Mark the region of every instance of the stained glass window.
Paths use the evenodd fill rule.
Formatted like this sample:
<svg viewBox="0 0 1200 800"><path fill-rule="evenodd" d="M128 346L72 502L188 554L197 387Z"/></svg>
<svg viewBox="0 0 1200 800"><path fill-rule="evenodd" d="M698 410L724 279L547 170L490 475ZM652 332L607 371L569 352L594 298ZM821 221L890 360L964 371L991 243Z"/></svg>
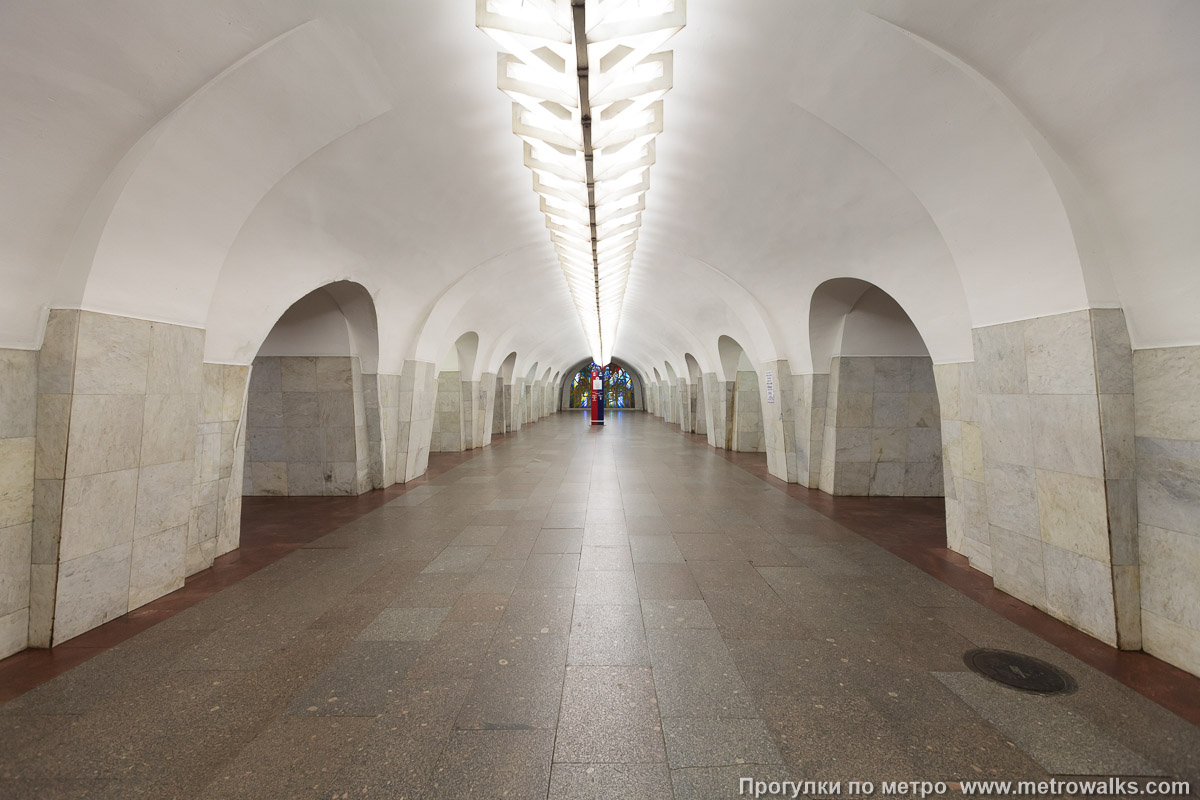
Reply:
<svg viewBox="0 0 1200 800"><path fill-rule="evenodd" d="M590 404L590 378L593 369L600 371L604 380L605 408L633 408L635 404L632 378L626 370L614 363L603 369L593 362L582 369L574 376L571 387L570 404L572 408L588 408Z"/></svg>

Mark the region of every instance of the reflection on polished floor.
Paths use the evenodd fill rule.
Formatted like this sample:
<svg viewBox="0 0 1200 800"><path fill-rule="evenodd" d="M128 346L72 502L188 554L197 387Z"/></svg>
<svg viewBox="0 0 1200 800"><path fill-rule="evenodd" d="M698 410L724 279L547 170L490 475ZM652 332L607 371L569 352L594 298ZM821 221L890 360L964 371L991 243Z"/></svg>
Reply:
<svg viewBox="0 0 1200 800"><path fill-rule="evenodd" d="M553 415L490 447L446 462L446 468L275 561L0 707L0 797L297 797L719 798L739 796L739 779L835 781L1025 779L1092 775L1196 777L1200 772L1200 729L647 414L623 413L596 429L576 414ZM1053 697L1024 694L989 682L963 666L964 652L990 646L1034 655L1071 673L1078 691Z"/></svg>

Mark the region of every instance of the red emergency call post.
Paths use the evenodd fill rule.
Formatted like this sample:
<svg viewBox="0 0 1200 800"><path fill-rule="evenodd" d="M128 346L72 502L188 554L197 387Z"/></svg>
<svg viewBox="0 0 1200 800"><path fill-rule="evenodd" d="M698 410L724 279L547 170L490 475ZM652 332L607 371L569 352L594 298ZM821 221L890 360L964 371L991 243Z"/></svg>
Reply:
<svg viewBox="0 0 1200 800"><path fill-rule="evenodd" d="M591 419L591 424L596 425L604 425L604 401L603 380L602 373L597 369L593 369L591 373L591 390L590 397Z"/></svg>

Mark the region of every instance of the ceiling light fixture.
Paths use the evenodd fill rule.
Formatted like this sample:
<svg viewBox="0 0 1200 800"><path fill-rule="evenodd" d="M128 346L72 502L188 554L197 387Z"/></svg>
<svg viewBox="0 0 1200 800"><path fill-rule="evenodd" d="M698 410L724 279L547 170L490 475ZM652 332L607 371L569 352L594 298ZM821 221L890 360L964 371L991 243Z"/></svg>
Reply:
<svg viewBox="0 0 1200 800"><path fill-rule="evenodd" d="M533 171L533 185L596 363L609 364L649 183L649 168L655 161L654 139L662 130L662 97L672 86L672 52L657 50L685 24L685 0L476 0L476 25L499 43L498 86L513 99L513 130L524 142L525 163Z"/></svg>

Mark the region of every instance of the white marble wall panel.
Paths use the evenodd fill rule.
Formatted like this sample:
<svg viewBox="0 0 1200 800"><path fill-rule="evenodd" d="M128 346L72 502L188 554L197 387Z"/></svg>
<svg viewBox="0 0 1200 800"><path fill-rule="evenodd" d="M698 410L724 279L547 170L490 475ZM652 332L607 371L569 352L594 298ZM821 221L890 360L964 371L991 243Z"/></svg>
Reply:
<svg viewBox="0 0 1200 800"><path fill-rule="evenodd" d="M1108 643L1135 649L1141 645L1138 557L1133 521L1137 516L1134 476L1132 355L1121 310L1093 309L975 329L974 334L978 431L964 419L960 426L955 485L959 504L964 500L964 483L975 481L981 453L995 585ZM1013 564L1033 564L1040 551L1043 581L1039 587L1011 569ZM970 516L948 506L948 521L953 528ZM1017 536L1035 540L1039 546L1020 541Z"/></svg>
<svg viewBox="0 0 1200 800"><path fill-rule="evenodd" d="M1200 346L1140 350L1132 354L1136 443L1136 509L1138 525L1136 548L1140 568L1141 626L1142 646L1147 652L1200 676Z"/></svg>
<svg viewBox="0 0 1200 800"><path fill-rule="evenodd" d="M370 488L381 489L397 483L397 469L399 446L398 440L400 425L401 379L399 375L380 374L376 375L363 374L362 384L366 422L365 430L370 464Z"/></svg>
<svg viewBox="0 0 1200 800"><path fill-rule="evenodd" d="M829 376L825 374L792 375L793 431L792 438L796 464L796 482L811 488L819 488L822 469L826 415L826 404L829 398Z"/></svg>
<svg viewBox="0 0 1200 800"><path fill-rule="evenodd" d="M438 383L435 365L428 362L406 360L403 366L401 375L400 426L398 437L399 446L404 452L402 476L399 466L400 460L398 456L397 482L405 482L426 473L433 434L435 407L438 394Z"/></svg>
<svg viewBox="0 0 1200 800"><path fill-rule="evenodd" d="M460 380L461 402L461 414L460 418L462 449L467 450L478 448L481 444L478 438L477 418L479 410L479 383L474 381Z"/></svg>
<svg viewBox="0 0 1200 800"><path fill-rule="evenodd" d="M38 354L34 351L1 349L0 354L0 659L26 648L29 642L30 597L37 446L38 372Z"/></svg>
<svg viewBox="0 0 1200 800"><path fill-rule="evenodd" d="M493 373L483 373L479 382L476 422L477 437L481 447L490 446L493 433L495 429L495 415L497 408L497 376Z"/></svg>
<svg viewBox="0 0 1200 800"><path fill-rule="evenodd" d="M703 377L699 375L689 386L689 393L691 408L692 433L707 436L707 412L705 406L705 393L703 385Z"/></svg>
<svg viewBox="0 0 1200 800"><path fill-rule="evenodd" d="M766 452L766 438L758 375L752 371L737 372L735 384L730 423L733 433L731 449L738 452Z"/></svg>
<svg viewBox="0 0 1200 800"><path fill-rule="evenodd" d="M30 578L30 642L39 647L61 642L180 587L187 572L185 542L192 508L198 422L203 398L202 358L204 333L198 329L88 312L52 311L38 368L38 432L41 442L36 451Z"/></svg>
<svg viewBox="0 0 1200 800"><path fill-rule="evenodd" d="M508 432L508 416L509 403L506 396L504 381L502 376L496 376L493 382L492 399L491 431L493 435L502 435Z"/></svg>
<svg viewBox="0 0 1200 800"><path fill-rule="evenodd" d="M764 432L764 447L767 453L768 471L774 476L792 484L799 481L799 466L796 437L796 408L795 385L789 363L783 360L761 363L758 373ZM766 380L769 372L772 380L773 397L768 397Z"/></svg>
<svg viewBox="0 0 1200 800"><path fill-rule="evenodd" d="M374 374L362 374L361 379L364 419L370 488L384 488L384 442L382 418L381 414L379 376Z"/></svg>
<svg viewBox="0 0 1200 800"><path fill-rule="evenodd" d="M941 446L942 426L933 367L929 357L839 357L832 360L825 407L820 470L817 474L819 488L834 494L867 496L941 496L945 493ZM813 453L811 441L805 452Z"/></svg>
<svg viewBox="0 0 1200 800"><path fill-rule="evenodd" d="M988 521L986 479L983 455L983 439L979 419L974 364L967 362L933 366L938 394L941 416L942 459L946 513L947 547L968 557L972 567L991 575L996 568L992 558L992 529ZM1004 563L1009 567L1026 562L1031 555L1027 548L1013 553ZM1039 570L1036 598L1045 598L1044 581ZM1040 560L1040 540L1034 551ZM1025 590L1017 585L1015 593Z"/></svg>
<svg viewBox="0 0 1200 800"><path fill-rule="evenodd" d="M468 447L464 437L463 385L461 373L457 371L441 371L437 378L437 390L431 442L431 452L459 452Z"/></svg>
<svg viewBox="0 0 1200 800"><path fill-rule="evenodd" d="M201 415L196 428L195 458L192 485L192 508L187 530L186 549L187 575L210 567L216 557L236 549L240 541L240 511L245 479L251 470L247 466L246 431L251 426L247 408L251 367L238 365L202 364ZM282 385L278 364L267 362L261 370L255 369L256 385L260 390L269 385L279 390ZM286 467L280 442L276 462L265 462L255 465L255 476L261 483L272 465L283 474L282 485L286 492ZM282 413L282 403L272 403L265 414L260 408L256 421L260 426L277 425Z"/></svg>
<svg viewBox="0 0 1200 800"><path fill-rule="evenodd" d="M359 359L349 356L269 356L255 358L246 403L247 411L246 438L241 485L244 494L293 496L316 495L355 495L369 490L373 484L368 416ZM237 416L220 422L221 479L229 478ZM236 403L223 404L223 414L235 413ZM216 529L207 518L200 520L206 531ZM378 397L378 383L371 375L372 394ZM372 419L378 424L378 402L375 398Z"/></svg>
<svg viewBox="0 0 1200 800"><path fill-rule="evenodd" d="M676 404L678 411L678 423L682 432L690 433L693 427L692 418L693 409L691 401L691 395L688 383L683 379L679 379L677 385L677 391Z"/></svg>
<svg viewBox="0 0 1200 800"><path fill-rule="evenodd" d="M523 394L523 379L516 378L510 383L505 385L506 420L507 432L514 432L519 431L523 423L523 415L521 405Z"/></svg>
<svg viewBox="0 0 1200 800"><path fill-rule="evenodd" d="M80 315L78 310L52 310L49 315L37 368L37 443L35 455L34 507L31 555L29 633L29 646L50 647L53 637L55 600L57 592L63 497Z"/></svg>
<svg viewBox="0 0 1200 800"><path fill-rule="evenodd" d="M126 613L129 609L132 541L60 563L54 613L53 644L61 643Z"/></svg>
<svg viewBox="0 0 1200 800"><path fill-rule="evenodd" d="M732 402L734 383L721 380L715 373L705 373L703 377L706 411L708 444L721 449L732 449L732 428L730 424L730 407Z"/></svg>

